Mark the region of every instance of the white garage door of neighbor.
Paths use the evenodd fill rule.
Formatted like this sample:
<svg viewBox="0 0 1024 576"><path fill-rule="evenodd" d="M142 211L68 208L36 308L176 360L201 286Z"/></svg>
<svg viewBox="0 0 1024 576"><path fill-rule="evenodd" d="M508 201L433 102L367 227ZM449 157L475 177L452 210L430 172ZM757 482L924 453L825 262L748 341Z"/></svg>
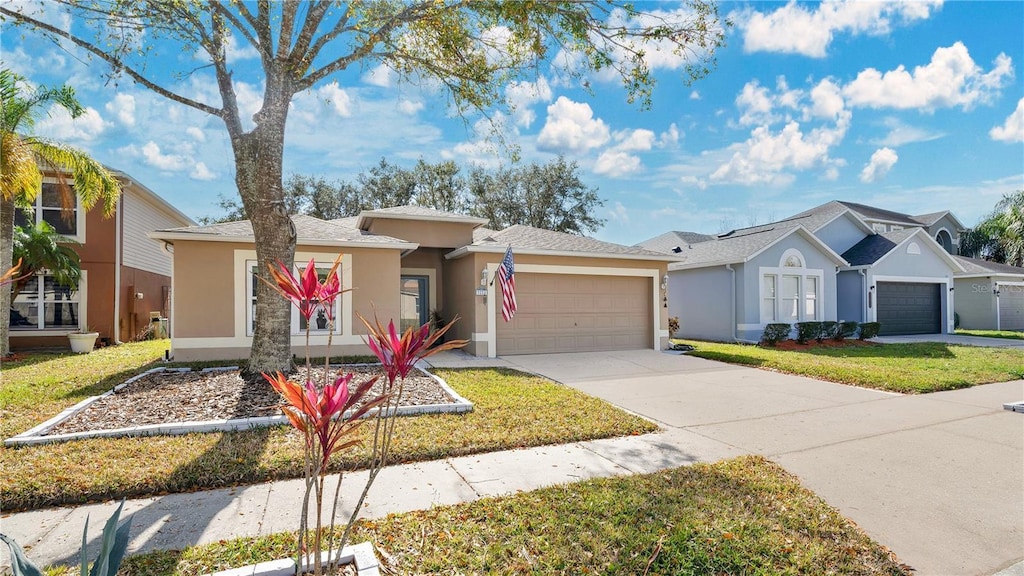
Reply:
<svg viewBox="0 0 1024 576"><path fill-rule="evenodd" d="M515 273L518 311L511 322L506 323L501 315L501 295L499 290L497 296L496 334L497 354L502 355L587 351L601 351L652 348L653 340L652 278L648 277L576 275L529 273Z"/></svg>
<svg viewBox="0 0 1024 576"><path fill-rule="evenodd" d="M1003 330L1024 330L1024 286L1010 285L999 285L999 313L1000 319L999 327Z"/></svg>

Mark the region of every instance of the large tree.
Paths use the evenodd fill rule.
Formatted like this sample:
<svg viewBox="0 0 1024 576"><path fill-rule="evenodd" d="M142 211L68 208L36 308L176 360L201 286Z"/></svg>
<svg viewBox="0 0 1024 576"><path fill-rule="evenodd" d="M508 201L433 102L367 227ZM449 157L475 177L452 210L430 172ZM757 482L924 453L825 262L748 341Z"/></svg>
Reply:
<svg viewBox="0 0 1024 576"><path fill-rule="evenodd" d="M712 0L687 0L682 10L641 13L629 5L618 7L604 1L404 0L349 1L297 0L243 2L224 0L51 0L67 8L74 24L68 29L13 5L0 5L0 15L43 35L71 42L157 94L222 119L233 149L236 185L246 214L252 222L260 273L266 275L266 264L277 261L292 265L296 235L284 203L282 177L285 125L293 96L350 67L383 64L404 80L428 83L446 89L452 109L459 114L487 113L504 101L504 87L510 80L537 71L540 62L565 49L567 73L581 78L595 70L609 71L621 77L629 101L649 105L654 81L647 54L672 52L687 61L686 80L697 79L708 73L724 35ZM246 371L250 375L290 367L288 306L263 283L259 283L254 338ZM184 61L179 56L198 50L209 59L221 102L207 102L147 71L146 62L156 57L169 67ZM262 66L263 99L250 130L243 124L226 48L233 43L257 50ZM157 55L154 39L179 43L178 49Z"/></svg>
<svg viewBox="0 0 1024 576"><path fill-rule="evenodd" d="M114 213L121 186L106 168L83 152L60 143L33 135L32 130L38 117L53 105L65 108L74 119L85 111L77 100L73 89L67 86L52 88L42 86L31 88L25 84L22 78L6 69L0 69L0 269L7 271L12 265L15 211L18 205L30 205L42 189L42 169L52 173L56 179L61 198L66 208L74 208L76 195L85 210L102 201L106 215ZM9 286L0 286L0 358L9 354L11 291ZM66 174L71 174L73 185L66 179Z"/></svg>
<svg viewBox="0 0 1024 576"><path fill-rule="evenodd" d="M960 254L966 256L983 258L1016 266L1024 266L1024 190L1020 190L1006 195L997 203L992 212L985 217L973 228L962 232L960 238Z"/></svg>

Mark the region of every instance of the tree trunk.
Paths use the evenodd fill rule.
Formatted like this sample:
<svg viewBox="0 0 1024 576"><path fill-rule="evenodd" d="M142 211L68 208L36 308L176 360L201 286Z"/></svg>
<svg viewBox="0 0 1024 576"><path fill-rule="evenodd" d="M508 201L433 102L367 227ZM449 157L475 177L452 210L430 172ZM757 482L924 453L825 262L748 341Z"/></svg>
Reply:
<svg viewBox="0 0 1024 576"><path fill-rule="evenodd" d="M264 108L258 115L258 126L249 133L233 135L232 142L236 164L236 182L246 213L252 224L260 278L269 281L268 266L283 265L292 268L297 232L284 204L282 173L285 122L289 97L268 94L264 102ZM263 282L257 282L255 326L248 364L243 368L243 378L250 382L261 380L261 373L290 372L292 365L290 303Z"/></svg>
<svg viewBox="0 0 1024 576"><path fill-rule="evenodd" d="M5 199L0 196L0 276L12 266L13 252L13 231L15 211L14 199ZM11 292L12 285L0 286L0 358L6 357L10 352L9 338L10 332L10 324Z"/></svg>

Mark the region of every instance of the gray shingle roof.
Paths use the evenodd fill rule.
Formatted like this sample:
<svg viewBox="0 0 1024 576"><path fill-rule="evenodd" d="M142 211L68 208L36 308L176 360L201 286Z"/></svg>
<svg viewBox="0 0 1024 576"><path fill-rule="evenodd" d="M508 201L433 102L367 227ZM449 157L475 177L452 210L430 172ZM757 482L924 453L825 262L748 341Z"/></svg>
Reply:
<svg viewBox="0 0 1024 576"><path fill-rule="evenodd" d="M918 222L922 225L927 227L932 225L946 215L950 213L947 209L943 211L912 216L913 220Z"/></svg>
<svg viewBox="0 0 1024 576"><path fill-rule="evenodd" d="M387 236L370 234L352 227L304 215L295 215L291 217L296 229L298 245L309 241L379 244L394 244L407 245L408 242ZM252 224L248 219L202 226L195 226L158 230L155 235L168 234L193 236L198 240L208 237L222 239L237 238L241 241L253 238Z"/></svg>
<svg viewBox="0 0 1024 576"><path fill-rule="evenodd" d="M670 231L655 237L636 244L634 245L637 247L664 253L670 254L674 253L673 248L684 248L689 245L716 239L714 235L683 231Z"/></svg>
<svg viewBox="0 0 1024 576"><path fill-rule="evenodd" d="M968 274L1007 274L1019 276L1024 276L1024 268L1009 265L980 259L957 256L952 257L960 263Z"/></svg>
<svg viewBox="0 0 1024 576"><path fill-rule="evenodd" d="M865 219L882 220L890 221L904 224L908 226L920 226L923 224L916 220L911 216L907 214L882 209L857 203L841 201L839 203L849 208Z"/></svg>
<svg viewBox="0 0 1024 576"><path fill-rule="evenodd" d="M482 224L487 224L487 219L468 215L438 210L421 206L411 205L398 206L362 211L358 218L389 217L401 217L425 220L444 221L452 221Z"/></svg>
<svg viewBox="0 0 1024 576"><path fill-rule="evenodd" d="M679 266L685 267L697 266L703 264L712 264L741 262L750 256L771 245L785 235L793 231L793 227L785 226L778 227L760 227L756 229L747 229L734 232L727 236L720 236L715 240L689 245L676 255L681 258Z"/></svg>
<svg viewBox="0 0 1024 576"><path fill-rule="evenodd" d="M511 245L513 249L561 252L575 252L613 256L618 255L634 257L647 255L653 259L663 260L667 258L665 254L645 249L601 241L588 237L547 230L524 225L514 225L503 230L480 235L479 240L475 234L472 246L481 247L503 247Z"/></svg>
<svg viewBox="0 0 1024 576"><path fill-rule="evenodd" d="M849 262L851 266L860 266L873 264L883 257L918 230L914 228L869 235L843 253L842 257Z"/></svg>

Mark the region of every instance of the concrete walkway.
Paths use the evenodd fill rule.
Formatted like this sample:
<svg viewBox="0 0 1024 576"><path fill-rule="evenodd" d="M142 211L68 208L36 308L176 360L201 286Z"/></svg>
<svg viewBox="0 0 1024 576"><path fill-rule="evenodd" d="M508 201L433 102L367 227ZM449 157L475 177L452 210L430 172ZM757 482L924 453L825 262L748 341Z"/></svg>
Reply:
<svg viewBox="0 0 1024 576"><path fill-rule="evenodd" d="M933 342L962 345L987 347L1016 348L1024 349L1024 339L1015 339L984 337L956 334L932 334L928 335L915 335L883 336L875 337L872 341L885 344L892 343Z"/></svg>
<svg viewBox="0 0 1024 576"><path fill-rule="evenodd" d="M652 351L617 353L569 354L511 357L496 362L550 377L662 423L664 433L495 453L392 467L381 472L362 512L363 517L375 517L590 478L648 471L758 452L774 459L923 575L989 574L1009 568L1008 574L1024 574L1024 415L1001 410L1002 402L1024 400L1024 382L1019 381L923 396L903 396ZM263 535L297 528L303 488L301 479L252 486L130 500L125 512L134 514L130 552L179 548L241 536ZM116 504L105 504L33 511L0 517L0 530L29 547L28 555L39 563L74 562L87 513L91 517L90 546L96 548L99 531ZM346 475L342 501L352 503L364 480L361 473ZM488 363L447 354L434 358L438 366L482 366Z"/></svg>
<svg viewBox="0 0 1024 576"><path fill-rule="evenodd" d="M1011 574L1024 571L1024 415L1003 410L1002 403L1024 400L1024 380L925 395L904 396L652 351L507 357L521 369L544 375L659 422L672 434L691 432L746 452L765 455L800 477L802 482L923 575L991 574L1012 566Z"/></svg>

